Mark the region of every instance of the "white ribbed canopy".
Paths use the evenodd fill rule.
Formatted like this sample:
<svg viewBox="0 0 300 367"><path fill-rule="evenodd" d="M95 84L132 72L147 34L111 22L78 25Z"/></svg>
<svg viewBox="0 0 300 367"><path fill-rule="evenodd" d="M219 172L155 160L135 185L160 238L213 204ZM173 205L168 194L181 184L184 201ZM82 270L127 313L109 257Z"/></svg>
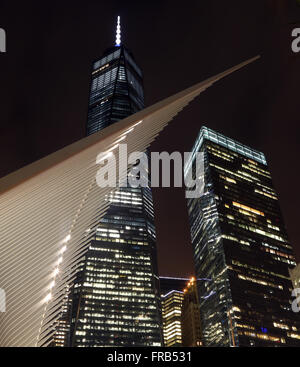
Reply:
<svg viewBox="0 0 300 367"><path fill-rule="evenodd" d="M84 256L88 247L89 237L88 229L94 226L105 213L108 203L104 198L113 188L98 188L95 177L99 167L96 163L96 158L99 153L111 150L118 152L117 146L119 142L128 144L128 154L134 151L144 151L173 117L193 99L208 87L225 76L257 59L256 57L183 91L77 142L66 147L5 177L0 180L0 287L6 292L6 312L0 314L0 346L48 346L55 329L54 326L61 310L67 286L73 282L76 266Z"/></svg>

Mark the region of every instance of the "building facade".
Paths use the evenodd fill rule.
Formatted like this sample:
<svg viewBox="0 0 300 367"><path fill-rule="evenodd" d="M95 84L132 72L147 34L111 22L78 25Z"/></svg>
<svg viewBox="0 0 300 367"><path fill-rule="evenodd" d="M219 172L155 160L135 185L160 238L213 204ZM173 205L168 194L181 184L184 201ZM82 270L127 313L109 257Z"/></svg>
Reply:
<svg viewBox="0 0 300 367"><path fill-rule="evenodd" d="M184 289L182 306L181 313L182 342L182 347L198 347L202 346L201 326L200 313L200 307L196 281L193 276Z"/></svg>
<svg viewBox="0 0 300 367"><path fill-rule="evenodd" d="M278 198L273 186L270 172L263 154L209 129L203 126L193 148L193 157L186 167L185 174L193 167L192 162L197 151L203 154L204 171L202 177L204 184L204 191L200 198L187 199L196 274L197 278L209 278L213 281L198 282L203 339L205 346L300 346L300 316L292 312L290 303L292 286L289 276L289 268L295 265L293 250L288 238L279 206Z"/></svg>
<svg viewBox="0 0 300 367"><path fill-rule="evenodd" d="M89 230L90 244L84 261L80 264L73 289L70 308L71 326L68 341L70 346L160 346L162 342L162 333L159 284L157 269L155 228L151 188L120 188L120 189L106 196L110 204L108 211L98 224ZM87 135L90 135L144 108L143 82L142 73L130 51L121 44L107 50L93 65L87 124Z"/></svg>
<svg viewBox="0 0 300 367"><path fill-rule="evenodd" d="M88 111L87 136L101 130L110 125L144 108L143 76L141 70L136 63L132 54L125 46L121 45L110 48L105 51L101 59L94 62L93 66L90 93Z"/></svg>
<svg viewBox="0 0 300 367"><path fill-rule="evenodd" d="M173 290L163 295L162 296L162 313L163 327L164 347L178 347L182 346L181 316L181 312L183 297L183 292L178 290Z"/></svg>

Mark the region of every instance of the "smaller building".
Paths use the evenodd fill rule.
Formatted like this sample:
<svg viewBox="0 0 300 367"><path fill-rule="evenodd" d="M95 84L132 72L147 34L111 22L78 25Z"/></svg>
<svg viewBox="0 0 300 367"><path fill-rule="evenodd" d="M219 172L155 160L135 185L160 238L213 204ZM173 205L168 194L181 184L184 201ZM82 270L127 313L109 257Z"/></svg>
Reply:
<svg viewBox="0 0 300 367"><path fill-rule="evenodd" d="M181 316L181 311L183 299L183 292L178 290L171 290L171 291L162 296L162 311L163 327L164 347L178 347L182 346Z"/></svg>
<svg viewBox="0 0 300 367"><path fill-rule="evenodd" d="M201 328L200 311L200 307L197 289L196 281L193 276L184 290L183 303L182 302L181 317L182 339L182 347L198 347L202 346Z"/></svg>

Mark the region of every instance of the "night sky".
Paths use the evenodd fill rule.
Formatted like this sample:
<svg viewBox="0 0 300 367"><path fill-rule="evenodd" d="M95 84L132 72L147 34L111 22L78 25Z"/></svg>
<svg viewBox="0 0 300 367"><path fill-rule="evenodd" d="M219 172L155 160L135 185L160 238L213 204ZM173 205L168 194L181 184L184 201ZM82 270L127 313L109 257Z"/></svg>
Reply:
<svg viewBox="0 0 300 367"><path fill-rule="evenodd" d="M0 0L0 28L4 28L7 34L7 53L0 53L0 119L1 123L0 142L0 177L5 175L85 136L91 66L93 61L101 56L104 50L114 44L116 16L121 15L122 41L133 53L138 64L143 69L146 101L147 106L258 54L262 56L260 60L214 85L187 107L161 134L151 147L152 151L190 151L200 127L205 125L265 153L273 176L274 185L278 193L289 236L300 262L300 222L299 218L300 198L299 192L300 174L299 170L300 140L300 53L296 54L291 51L292 29L300 26L300 7L295 0L224 1L220 0L154 1L61 1L24 1ZM183 189L153 189L156 220L160 275L187 276L193 274L193 263L184 193Z"/></svg>

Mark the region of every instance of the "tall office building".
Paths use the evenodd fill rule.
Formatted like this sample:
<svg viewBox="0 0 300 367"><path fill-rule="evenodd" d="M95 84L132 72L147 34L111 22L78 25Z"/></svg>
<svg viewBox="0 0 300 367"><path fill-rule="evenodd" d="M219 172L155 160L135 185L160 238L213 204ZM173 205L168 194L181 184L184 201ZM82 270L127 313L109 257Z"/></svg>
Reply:
<svg viewBox="0 0 300 367"><path fill-rule="evenodd" d="M172 290L162 296L162 315L163 325L164 347L177 347L182 346L181 316L181 312L183 297L183 292L178 290Z"/></svg>
<svg viewBox="0 0 300 367"><path fill-rule="evenodd" d="M132 54L121 42L120 36L117 35L115 46L106 50L101 58L93 64L89 102L87 128L87 136L101 130L110 125L144 108L144 102L143 79L142 71L136 63Z"/></svg>
<svg viewBox="0 0 300 367"><path fill-rule="evenodd" d="M196 281L194 277L192 277L184 290L181 314L182 343L182 347L198 347L202 346L201 326L200 315L200 307Z"/></svg>
<svg viewBox="0 0 300 367"><path fill-rule="evenodd" d="M85 261L80 264L72 294L71 325L69 344L73 346L160 346L162 338L159 287L156 260L156 246L152 194L150 188L129 188L121 188L107 196L110 205L107 213L96 226L90 229L88 234L91 239ZM87 126L87 135L92 134L144 108L143 82L142 73L130 51L120 43L119 17L116 45L104 52L103 56L93 64Z"/></svg>
<svg viewBox="0 0 300 367"><path fill-rule="evenodd" d="M254 150L207 128L202 127L193 148L192 158L185 168L185 174L194 167L190 164L195 158L197 152L203 152L204 168L204 191L200 198L193 198L187 200L196 273L197 278L209 278L213 281L198 282L203 337L205 346L300 346L300 319L298 314L292 312L290 303L292 287L288 269L296 264L283 221L278 200L264 154Z"/></svg>

